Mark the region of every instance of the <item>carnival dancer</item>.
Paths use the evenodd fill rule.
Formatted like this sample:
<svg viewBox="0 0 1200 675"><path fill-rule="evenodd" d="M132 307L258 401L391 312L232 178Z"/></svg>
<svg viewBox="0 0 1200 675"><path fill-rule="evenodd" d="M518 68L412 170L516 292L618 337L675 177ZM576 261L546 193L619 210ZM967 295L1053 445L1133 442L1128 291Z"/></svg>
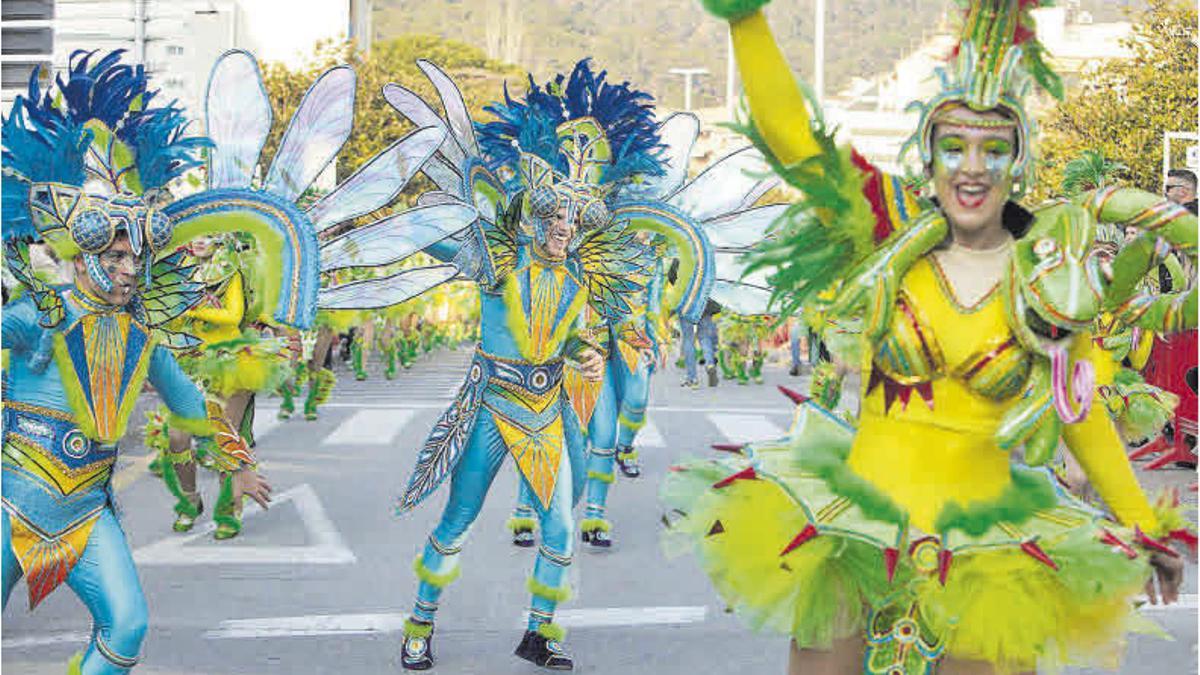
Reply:
<svg viewBox="0 0 1200 675"><path fill-rule="evenodd" d="M713 258L700 223L668 203L644 196L662 194L703 205L712 217L736 212L745 193L704 195L683 185L686 170L658 159L662 138L694 127L694 117L655 124L648 96L625 85L611 85L585 61L544 87L532 84L523 98L506 98L488 108L499 120L474 126L454 82L431 63L417 63L434 84L447 112L444 120L417 94L392 84L385 88L385 98L409 120L446 129L449 137L424 169L441 190L421 197L417 209L464 208L466 229L427 242L425 251L452 264L404 271L402 280L376 280L380 295L390 288L388 303L413 297L416 284L427 288L459 274L478 282L481 301L480 342L467 377L452 407L441 417L419 455L417 467L397 508L402 513L416 506L448 476L452 476L450 497L442 518L415 564L420 582L414 612L406 624L402 664L409 669L427 669L434 663L430 641L441 590L458 575L458 553L504 456L511 453L533 496L543 538L528 586L533 594L528 625L516 654L545 668L570 669L574 664L561 645L564 630L552 621L555 607L567 597L566 572L574 551L573 505L583 490L584 450L582 434L598 396L607 344L605 325L628 316L653 262L634 235L643 230L664 236L681 260L679 312L696 318L712 283ZM742 161L712 179L730 178L735 187L762 182L737 176L751 163Z"/></svg>
<svg viewBox="0 0 1200 675"><path fill-rule="evenodd" d="M1177 595L1183 563L1163 538L1189 534L1165 531L1173 519L1154 513L1138 485L1110 419L1093 401L1091 321L1106 308L1128 324L1170 333L1196 325L1195 294L1137 296L1135 283L1158 264L1167 242L1195 257L1196 218L1146 192L1109 188L1030 214L1012 201L1032 179L1034 130L1021 102L1034 79L1057 95L1062 85L1043 62L1028 11L1039 4L1017 0L973 0L952 62L938 73L944 89L924 105L914 141L937 201L924 201L848 148L838 148L818 117L812 115L768 29L759 1L707 4L728 21L752 116L748 131L803 197L751 268L768 272L784 311L791 313L829 288L837 291L830 316L862 318L862 411L853 425L810 401L800 403L792 434L782 443L750 445L724 460L685 462L668 476L661 493L669 508L683 513L669 534L694 550L726 603L753 626L775 629L792 637L792 673L932 673L1031 672L1037 665L1090 660L1112 667L1133 616L1132 600L1154 570L1168 602ZM1048 474L1012 463L1009 454L1021 448L1030 466L1049 461L1061 437L1079 460L1119 525L1060 492ZM1096 221L1135 225L1143 233L1107 267L1089 255Z"/></svg>
<svg viewBox="0 0 1200 675"><path fill-rule="evenodd" d="M252 441L253 398L256 393L276 391L290 374L285 339L264 338L253 325L261 313L261 304L253 300L256 296L253 272L260 267L254 250L243 250L231 234L217 237L198 236L188 245L189 257L183 262L194 268L193 279L205 285L204 300L181 316L185 331L201 340L201 345L178 356L180 364L192 380L201 383L206 393L220 402L231 422L243 437ZM197 486L197 458L190 433L185 429L173 427L164 413L161 418L150 423L165 426L165 447L161 447L159 461L164 483L176 499L174 531L189 532L204 508ZM228 539L238 535L242 529L241 500L234 499L229 475L220 475L221 489L213 513L215 539Z"/></svg>
<svg viewBox="0 0 1200 675"><path fill-rule="evenodd" d="M92 614L94 625L89 648L71 659L69 673L125 673L137 663L147 621L146 605L127 541L114 513L111 478L120 440L144 381L149 381L167 404L177 425L201 436L219 466L232 475L231 490L237 499L246 494L266 507L271 489L255 471L253 455L216 405L209 404L176 363L167 346L188 342L189 337L169 332L163 325L199 301L201 288L189 281L172 233L187 220L164 205L166 183L197 164L202 139L182 137L186 121L178 107L156 107L142 68L121 64L119 51L93 61L94 53L75 52L55 91L41 92L36 71L31 77L28 96L18 96L3 124L4 194L3 215L7 266L28 292L3 309L3 348L12 352L3 403L3 589L5 605L17 580L26 577L31 609L65 581ZM46 241L73 265L74 285L52 288L30 274L26 248L33 241Z"/></svg>

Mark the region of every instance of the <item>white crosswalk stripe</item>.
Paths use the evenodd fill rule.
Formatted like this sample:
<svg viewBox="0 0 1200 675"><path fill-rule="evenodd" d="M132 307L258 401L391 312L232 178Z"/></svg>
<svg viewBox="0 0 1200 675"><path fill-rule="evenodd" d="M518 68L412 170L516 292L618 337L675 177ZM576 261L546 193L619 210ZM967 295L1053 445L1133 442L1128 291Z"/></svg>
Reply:
<svg viewBox="0 0 1200 675"><path fill-rule="evenodd" d="M400 408L398 409L366 409L360 410L343 422L328 436L322 442L322 446L339 445L391 445L403 427L410 421L414 414L412 410Z"/></svg>
<svg viewBox="0 0 1200 675"><path fill-rule="evenodd" d="M665 440L652 420L647 419L645 426L638 433L635 444L640 447L655 448L662 448L667 447Z"/></svg>
<svg viewBox="0 0 1200 675"><path fill-rule="evenodd" d="M758 414L710 413L708 418L727 440L740 443L757 441L777 438L784 435L785 430L765 416Z"/></svg>

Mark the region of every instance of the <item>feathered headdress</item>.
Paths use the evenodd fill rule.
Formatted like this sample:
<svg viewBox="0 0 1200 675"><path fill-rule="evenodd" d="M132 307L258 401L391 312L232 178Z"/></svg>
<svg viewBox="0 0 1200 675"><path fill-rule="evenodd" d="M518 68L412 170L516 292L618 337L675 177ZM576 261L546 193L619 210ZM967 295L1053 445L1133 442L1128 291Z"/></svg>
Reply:
<svg viewBox="0 0 1200 675"><path fill-rule="evenodd" d="M604 226L608 220L607 201L613 201L620 186L645 176L660 176L664 171L659 155L662 147L653 110L651 94L631 88L628 82L615 85L606 81L606 71L593 72L588 59L577 62L569 77L561 73L541 87L529 75L529 87L524 97L514 100L505 88L504 100L486 107L498 120L476 125L480 146L488 165L514 191L529 190L528 204L536 217L548 218L565 202L571 214L579 213L586 229Z"/></svg>
<svg viewBox="0 0 1200 675"><path fill-rule="evenodd" d="M148 282L154 267L154 254L164 250L171 238L172 221L154 206L153 194L183 172L200 164L199 150L209 144L203 137L183 137L188 123L177 105L150 106L158 91L148 89L144 67L120 63L122 50L114 51L93 63L94 52L75 51L71 56L66 74L57 76L54 87L42 93L36 70L31 76L26 96L16 96L10 114L3 119L3 237L8 250L7 260L15 276L35 293L46 325L55 325L61 317L61 306L56 296L28 272L28 260L24 247L33 242L49 242L68 258L83 253L90 274L103 289L109 281L97 263L97 255L110 245L117 232L126 232L135 255L145 254L145 276Z"/></svg>
<svg viewBox="0 0 1200 675"><path fill-rule="evenodd" d="M966 11L959 42L952 53L951 63L935 70L942 90L929 101L911 103L909 109L921 112L917 132L905 143L902 154L915 147L919 150L922 163L928 165L932 159L932 135L934 123L945 113L959 105L976 111L1001 110L1012 116L1017 129L1018 155L1011 168L1011 176L1027 188L1031 182L1034 129L1034 122L1024 107L1024 100L1035 82L1057 99L1063 98L1062 80L1044 63L1044 48L1037 39L1031 10L1052 4L1047 0L960 0Z"/></svg>

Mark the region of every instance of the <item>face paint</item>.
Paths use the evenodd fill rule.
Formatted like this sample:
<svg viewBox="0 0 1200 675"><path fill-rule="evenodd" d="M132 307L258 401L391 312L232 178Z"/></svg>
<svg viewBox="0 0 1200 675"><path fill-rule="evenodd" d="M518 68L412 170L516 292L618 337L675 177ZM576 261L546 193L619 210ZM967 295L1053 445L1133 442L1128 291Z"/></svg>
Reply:
<svg viewBox="0 0 1200 675"><path fill-rule="evenodd" d="M100 256L92 254L83 254L84 256L87 272L93 283L103 292L108 293L113 290L112 275L116 270L111 271L106 270L106 266L102 264Z"/></svg>
<svg viewBox="0 0 1200 675"><path fill-rule="evenodd" d="M965 156L966 144L960 139L956 137L943 137L937 142L934 157L934 167L935 173L946 178L960 170Z"/></svg>
<svg viewBox="0 0 1200 675"><path fill-rule="evenodd" d="M1001 139L988 139L983 145L985 168L988 172L993 182L998 183L1008 175L1014 159L1012 143Z"/></svg>

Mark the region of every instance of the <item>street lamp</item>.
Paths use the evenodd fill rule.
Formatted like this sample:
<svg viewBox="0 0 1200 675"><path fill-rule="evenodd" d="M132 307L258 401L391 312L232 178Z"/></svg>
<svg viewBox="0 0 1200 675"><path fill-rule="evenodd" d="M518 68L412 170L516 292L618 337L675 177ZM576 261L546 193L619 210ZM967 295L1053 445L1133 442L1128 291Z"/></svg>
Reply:
<svg viewBox="0 0 1200 675"><path fill-rule="evenodd" d="M673 68L668 71L672 74L682 75L684 77L685 95L685 101L684 108L686 112L692 110L692 98L691 94L693 78L695 76L708 74L708 70L704 68Z"/></svg>

